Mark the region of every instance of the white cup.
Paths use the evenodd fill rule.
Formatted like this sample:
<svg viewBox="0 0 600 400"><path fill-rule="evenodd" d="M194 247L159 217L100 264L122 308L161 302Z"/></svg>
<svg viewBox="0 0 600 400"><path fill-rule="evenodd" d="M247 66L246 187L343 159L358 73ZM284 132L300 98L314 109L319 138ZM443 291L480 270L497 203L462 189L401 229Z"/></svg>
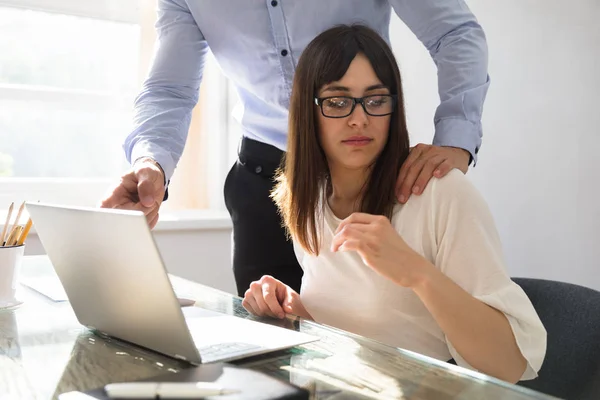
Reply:
<svg viewBox="0 0 600 400"><path fill-rule="evenodd" d="M22 304L16 297L16 292L18 284L18 279L25 246L23 245L18 246L0 247L0 309L12 307Z"/></svg>

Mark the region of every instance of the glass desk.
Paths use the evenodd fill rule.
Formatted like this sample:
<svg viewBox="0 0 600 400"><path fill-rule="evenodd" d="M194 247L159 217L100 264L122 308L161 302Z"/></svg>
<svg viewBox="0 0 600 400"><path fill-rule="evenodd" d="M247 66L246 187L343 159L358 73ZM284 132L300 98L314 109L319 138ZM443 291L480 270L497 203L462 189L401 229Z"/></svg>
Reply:
<svg viewBox="0 0 600 400"><path fill-rule="evenodd" d="M315 399L472 399L550 399L551 397L474 372L410 352L394 348L354 335L308 321L293 319L278 321L260 319L261 321L301 331L320 337L320 341L286 350L233 362L237 365L254 369L310 389ZM56 302L26 286L20 286L18 295L25 303L16 309L0 311L0 399L51 399L67 391L93 389L112 382L142 379L190 368L188 364L120 341L98 337L79 324L68 302ZM259 319L248 314L242 306L240 298L202 285L173 276L171 280L179 296L194 299L196 306L245 318ZM40 276L50 284L55 277L48 259L44 257L24 257L22 276Z"/></svg>

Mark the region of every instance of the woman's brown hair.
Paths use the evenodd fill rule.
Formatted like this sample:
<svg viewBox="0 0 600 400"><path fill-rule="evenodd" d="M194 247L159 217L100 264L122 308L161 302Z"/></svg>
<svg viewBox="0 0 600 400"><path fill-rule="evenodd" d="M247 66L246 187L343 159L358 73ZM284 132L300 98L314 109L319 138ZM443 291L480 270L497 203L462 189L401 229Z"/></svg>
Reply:
<svg viewBox="0 0 600 400"><path fill-rule="evenodd" d="M363 54L369 61L377 76L397 98L396 107L391 117L387 142L373 166L361 200L360 212L390 217L395 203L395 186L400 167L409 153L409 140L406 125L400 73L394 56L388 44L373 29L360 25L345 25L332 28L320 34L306 47L299 60L294 79L290 106L287 151L276 179L277 183L272 195L289 234L309 253L318 255L320 244L318 236L318 227L322 222L324 205L331 190L328 164L319 140L317 121L318 106L314 102L322 85L340 80L358 53Z"/></svg>

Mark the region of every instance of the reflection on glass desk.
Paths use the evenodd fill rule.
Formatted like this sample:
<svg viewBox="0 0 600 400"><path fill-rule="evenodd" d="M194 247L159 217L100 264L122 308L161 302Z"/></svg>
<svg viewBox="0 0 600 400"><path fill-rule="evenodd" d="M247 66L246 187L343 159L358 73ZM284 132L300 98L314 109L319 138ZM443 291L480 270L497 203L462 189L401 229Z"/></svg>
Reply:
<svg viewBox="0 0 600 400"><path fill-rule="evenodd" d="M316 399L487 399L550 399L550 397L455 366L410 352L386 346L376 342L308 321L289 319L278 321L258 319L248 314L241 305L241 298L177 277L171 277L174 288L180 296L193 299L199 307L245 318L255 319L318 336L320 341L277 352L238 361L233 364L254 369L310 389ZM84 391L100 387L108 383L141 379L189 368L188 364L117 340L96 336L78 323L68 302L55 302L36 291L22 285L17 293L25 303L17 309L0 311L0 399L43 399L56 398L59 394L74 390ZM54 270L46 257L24 257L23 273L26 277L41 273L49 282Z"/></svg>

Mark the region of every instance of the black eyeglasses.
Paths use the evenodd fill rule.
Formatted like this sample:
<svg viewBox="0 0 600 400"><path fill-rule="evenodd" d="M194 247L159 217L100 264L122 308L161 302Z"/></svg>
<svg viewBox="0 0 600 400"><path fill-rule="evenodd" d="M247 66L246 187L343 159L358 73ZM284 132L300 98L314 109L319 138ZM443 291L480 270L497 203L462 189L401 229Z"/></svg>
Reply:
<svg viewBox="0 0 600 400"><path fill-rule="evenodd" d="M385 116L394 113L397 95L386 94L384 95L371 95L360 98L356 98L347 96L336 96L319 98L315 98L315 104L320 107L322 115L329 118L343 118L351 115L355 108L356 104L360 104L368 115L375 116Z"/></svg>

